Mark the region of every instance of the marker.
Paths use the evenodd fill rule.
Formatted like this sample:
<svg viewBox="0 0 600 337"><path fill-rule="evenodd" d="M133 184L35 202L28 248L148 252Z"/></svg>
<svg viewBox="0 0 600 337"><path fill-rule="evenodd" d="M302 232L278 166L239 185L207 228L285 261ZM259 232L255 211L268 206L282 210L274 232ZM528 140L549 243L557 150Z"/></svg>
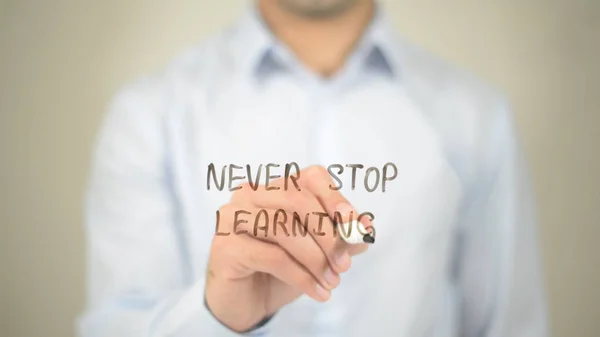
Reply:
<svg viewBox="0 0 600 337"><path fill-rule="evenodd" d="M343 227L343 230L338 227L338 233L347 243L352 244L361 244L365 243L372 244L375 242L375 237L368 231L366 229L363 224L355 220L337 226Z"/></svg>

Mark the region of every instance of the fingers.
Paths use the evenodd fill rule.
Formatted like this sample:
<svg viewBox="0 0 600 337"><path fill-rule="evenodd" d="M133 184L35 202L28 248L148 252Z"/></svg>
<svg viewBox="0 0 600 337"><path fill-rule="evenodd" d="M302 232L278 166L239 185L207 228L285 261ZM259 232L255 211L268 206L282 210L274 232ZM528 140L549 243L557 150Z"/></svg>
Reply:
<svg viewBox="0 0 600 337"><path fill-rule="evenodd" d="M363 243L364 235L368 233L374 235L374 229L372 223L371 218L356 211L349 202L339 191L335 189L331 176L326 168L319 166L310 166L304 172L304 179L299 181L302 188L309 190L319 201L333 220L334 220L336 229L343 240L353 244L345 245L350 256L359 254L368 249L368 245Z"/></svg>
<svg viewBox="0 0 600 337"><path fill-rule="evenodd" d="M256 271L270 274L285 283L292 286L316 300L322 302L326 301L331 297L331 292L316 281L312 274L301 265L280 247L274 244L256 240L248 236L239 236L239 260L249 268Z"/></svg>
<svg viewBox="0 0 600 337"><path fill-rule="evenodd" d="M335 189L331 176L325 167L315 165L301 170L297 182L302 191L285 188L285 180L282 178L273 181L271 188L276 187L278 190L269 190L264 186L257 188L253 188L247 183L242 184L238 190L233 194L232 201L233 204L263 206L270 208L283 208L290 211L298 210L298 202L306 192L316 197L322 207L332 220L340 221L345 223L349 221L351 216L356 220L361 214L351 206L350 202L344 197L340 191ZM372 220L364 216L361 218L361 222L367 230L372 227Z"/></svg>
<svg viewBox="0 0 600 337"><path fill-rule="evenodd" d="M341 273L346 271L350 268L351 262L350 256L344 242L339 237L328 214L314 194L307 190L298 191L294 189L286 191L282 190L268 191L263 188L260 188L255 191L250 191L246 189L244 193L242 188L232 199L232 203L252 204L244 207L254 207L262 209L282 209L292 215L288 217L289 228L294 228L295 224L300 223L305 224L310 235L320 248L327 258L331 266L336 273ZM293 222L295 216L297 221Z"/></svg>
<svg viewBox="0 0 600 337"><path fill-rule="evenodd" d="M322 218L316 217L316 221L309 221L310 233L325 253L334 269L339 273L349 270L351 261L350 256L362 253L369 248L367 244L355 244L362 241L362 235L370 233L374 236L374 228L369 214L359 214L339 191L332 188L334 184L328 170L321 166L311 166L301 171L298 181L301 191L294 189L285 189L283 179L275 180L272 185L280 188L276 190L267 190L263 188L253 189L247 184L235 193L231 201L235 204L242 204L260 207L278 209L280 208L290 212L296 212L303 217L307 214L318 214ZM354 221L360 221L360 226L347 226ZM349 246L345 241L356 243ZM333 225L337 223L339 227ZM332 235L327 234L331 231ZM324 229L325 235L321 229Z"/></svg>
<svg viewBox="0 0 600 337"><path fill-rule="evenodd" d="M230 231L238 235L247 235L263 241L279 245L283 249L315 277L325 289L332 289L338 286L340 281L338 271L331 267L328 258L322 249L308 232L308 228L304 229L304 234L292 235L293 227L300 227L301 225L296 224L293 213L289 213L282 210L277 210L251 207L247 207L243 210L251 215L240 221L239 217ZM229 204L220 210L225 214L230 214L235 212L235 206Z"/></svg>
<svg viewBox="0 0 600 337"><path fill-rule="evenodd" d="M321 166L311 166L302 171L303 179L298 180L300 186L309 190L314 195L315 195L331 218L338 222L345 223L357 218L361 215L351 205L349 201L342 195L340 191L333 188L334 184L327 169ZM367 229L372 227L372 222L368 217L362 216L360 221Z"/></svg>

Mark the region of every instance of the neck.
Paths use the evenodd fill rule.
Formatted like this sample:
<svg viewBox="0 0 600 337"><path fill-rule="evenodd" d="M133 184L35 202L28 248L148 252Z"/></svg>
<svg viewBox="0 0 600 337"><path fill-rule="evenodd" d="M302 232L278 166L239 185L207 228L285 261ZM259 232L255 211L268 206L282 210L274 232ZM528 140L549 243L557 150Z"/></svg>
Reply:
<svg viewBox="0 0 600 337"><path fill-rule="evenodd" d="M356 4L334 17L321 18L317 19L299 16L287 11L279 5L277 0L259 0L258 4L262 17L275 36L290 48L299 60L309 69L325 77L329 77L341 69L363 34L373 16L375 4L373 0L358 0Z"/></svg>

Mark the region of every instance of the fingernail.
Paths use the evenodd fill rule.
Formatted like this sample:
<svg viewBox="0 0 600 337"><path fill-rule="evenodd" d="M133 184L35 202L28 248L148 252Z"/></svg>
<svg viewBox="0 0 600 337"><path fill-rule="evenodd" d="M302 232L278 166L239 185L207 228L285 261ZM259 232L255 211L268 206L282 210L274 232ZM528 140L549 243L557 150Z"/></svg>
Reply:
<svg viewBox="0 0 600 337"><path fill-rule="evenodd" d="M351 263L349 254L348 254L347 250L344 249L343 251L339 253L335 259L335 262L337 266L341 269L345 271L346 270L350 267L350 263Z"/></svg>
<svg viewBox="0 0 600 337"><path fill-rule="evenodd" d="M346 217L350 215L351 212L354 212L354 210L349 204L345 203L342 203L338 205L337 204L336 211L339 212L342 217Z"/></svg>
<svg viewBox="0 0 600 337"><path fill-rule="evenodd" d="M330 269L332 268L327 268L327 269L324 274L324 278L326 283L327 283L329 289L331 289L335 288L338 284L339 280L338 276Z"/></svg>
<svg viewBox="0 0 600 337"><path fill-rule="evenodd" d="M329 299L330 295L330 291L325 289L319 284L317 284L316 287L316 292L319 297L324 300L325 300Z"/></svg>

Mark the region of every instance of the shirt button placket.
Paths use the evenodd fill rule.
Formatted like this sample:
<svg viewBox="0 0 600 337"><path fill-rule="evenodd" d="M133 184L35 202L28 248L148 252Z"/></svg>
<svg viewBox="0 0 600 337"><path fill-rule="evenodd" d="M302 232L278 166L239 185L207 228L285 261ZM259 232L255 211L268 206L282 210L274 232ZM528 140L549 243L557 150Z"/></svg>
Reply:
<svg viewBox="0 0 600 337"><path fill-rule="evenodd" d="M310 105L312 109L309 113L309 124L310 130L308 144L308 157L310 160L310 164L317 164L326 167L334 163L338 157L336 136L336 122L335 100L337 96L335 88L331 83L325 83L319 82L314 85L310 95L312 101ZM339 309L332 302L322 306L316 303L312 309L314 322L314 333L324 337L338 337L337 332L342 330L342 323L339 318Z"/></svg>

